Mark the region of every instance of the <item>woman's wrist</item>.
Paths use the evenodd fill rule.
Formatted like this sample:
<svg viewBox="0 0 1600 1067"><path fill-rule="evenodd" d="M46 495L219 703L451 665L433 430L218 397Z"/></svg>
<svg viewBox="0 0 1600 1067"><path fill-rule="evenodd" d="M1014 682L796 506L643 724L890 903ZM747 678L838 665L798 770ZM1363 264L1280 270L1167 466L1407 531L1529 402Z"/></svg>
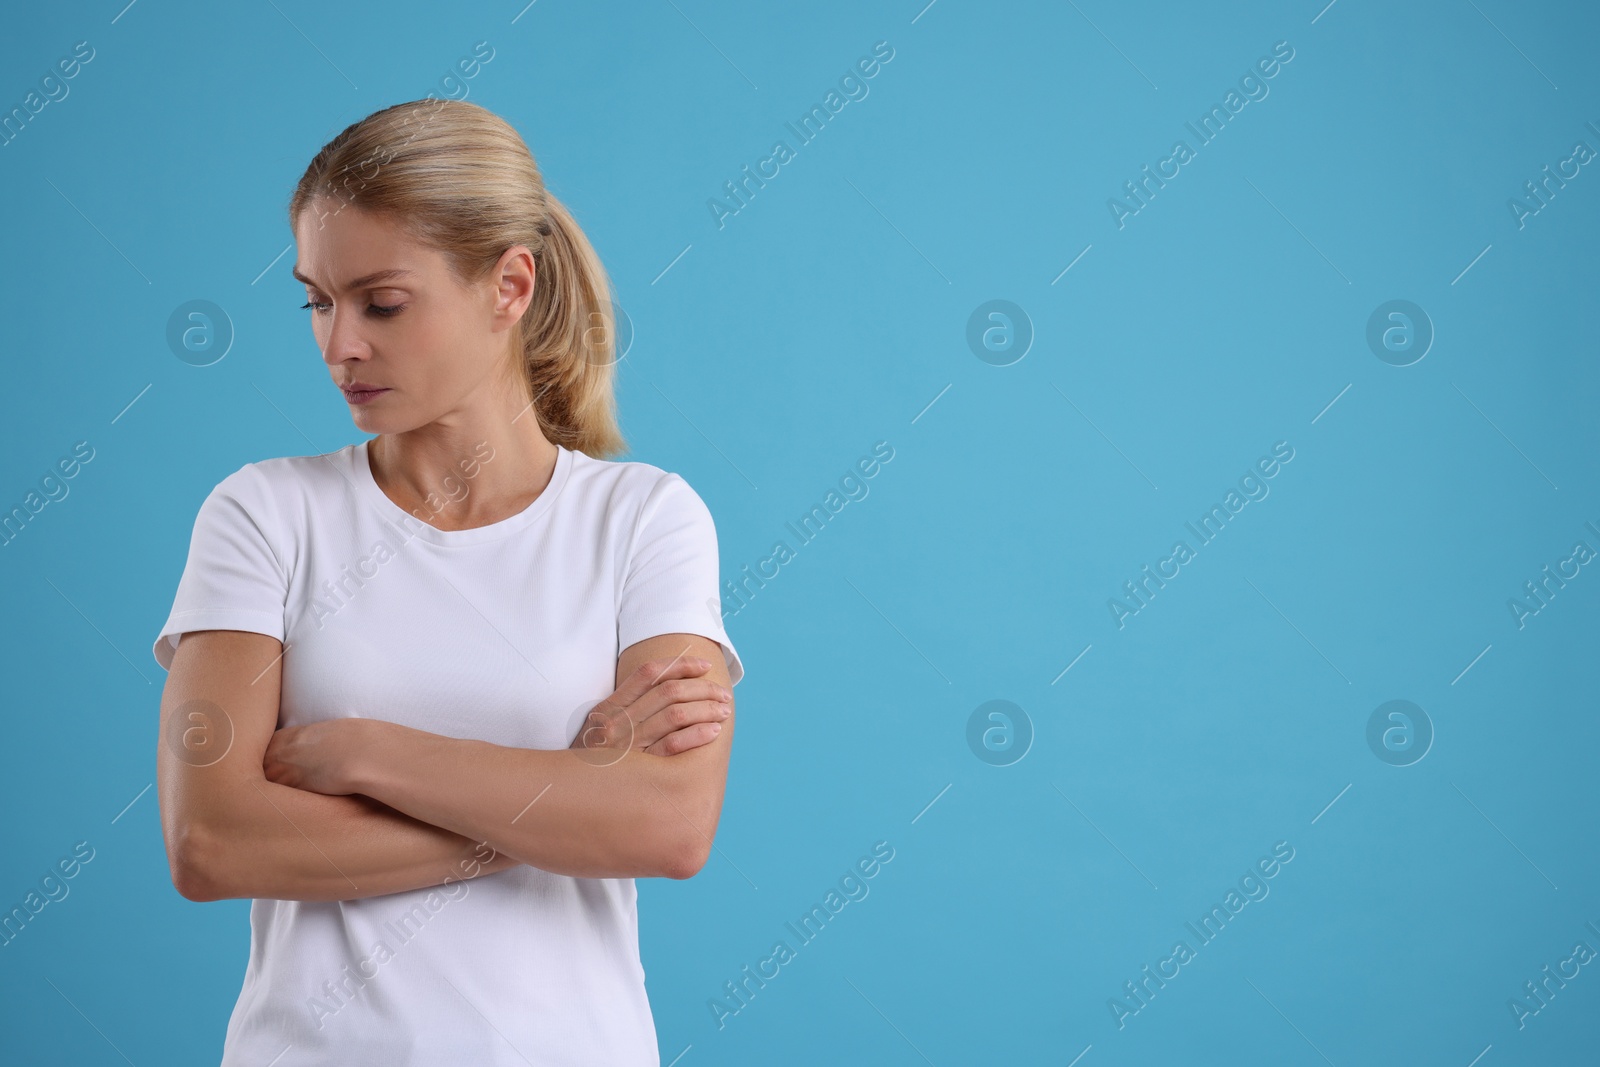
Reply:
<svg viewBox="0 0 1600 1067"><path fill-rule="evenodd" d="M393 742L395 731L404 728L382 719L363 718L341 720L350 725L351 737L339 756L340 776L347 791L371 796L384 766L383 753Z"/></svg>

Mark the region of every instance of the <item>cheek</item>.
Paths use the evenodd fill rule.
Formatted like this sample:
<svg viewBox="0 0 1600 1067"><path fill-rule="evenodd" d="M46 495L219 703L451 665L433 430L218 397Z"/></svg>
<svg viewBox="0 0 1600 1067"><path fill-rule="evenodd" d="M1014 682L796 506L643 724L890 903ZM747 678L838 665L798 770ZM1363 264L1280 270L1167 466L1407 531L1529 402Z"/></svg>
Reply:
<svg viewBox="0 0 1600 1067"><path fill-rule="evenodd" d="M476 368L477 360L470 346L464 344L460 333L447 322L423 323L417 319L402 333L397 333L376 351L394 383L405 385L413 400L425 406L451 405L478 386L481 380Z"/></svg>
<svg viewBox="0 0 1600 1067"><path fill-rule="evenodd" d="M407 340L405 351L418 377L435 383L446 392L462 392L479 387L485 380L501 369L505 361L502 346L507 343L505 333L484 337L476 335L474 324L447 322L436 323Z"/></svg>

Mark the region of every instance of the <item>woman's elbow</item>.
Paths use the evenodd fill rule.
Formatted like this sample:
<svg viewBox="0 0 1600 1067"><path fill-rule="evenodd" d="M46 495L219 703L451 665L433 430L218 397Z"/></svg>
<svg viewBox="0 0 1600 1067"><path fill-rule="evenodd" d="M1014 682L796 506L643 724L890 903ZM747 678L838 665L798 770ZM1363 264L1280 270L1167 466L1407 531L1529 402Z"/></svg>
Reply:
<svg viewBox="0 0 1600 1067"><path fill-rule="evenodd" d="M720 807L720 794L713 798L696 783L681 780L675 783L677 796L662 817L667 821L658 838L668 843L665 856L661 858L663 876L679 880L690 879L703 869L711 856Z"/></svg>
<svg viewBox="0 0 1600 1067"><path fill-rule="evenodd" d="M198 829L191 827L178 832L175 838L168 846L169 867L174 888L183 898L197 902L207 902L223 899L215 874L215 856Z"/></svg>
<svg viewBox="0 0 1600 1067"><path fill-rule="evenodd" d="M697 842L682 844L667 858L663 871L663 876L677 880L685 880L693 877L703 868L709 858L710 843L702 840Z"/></svg>

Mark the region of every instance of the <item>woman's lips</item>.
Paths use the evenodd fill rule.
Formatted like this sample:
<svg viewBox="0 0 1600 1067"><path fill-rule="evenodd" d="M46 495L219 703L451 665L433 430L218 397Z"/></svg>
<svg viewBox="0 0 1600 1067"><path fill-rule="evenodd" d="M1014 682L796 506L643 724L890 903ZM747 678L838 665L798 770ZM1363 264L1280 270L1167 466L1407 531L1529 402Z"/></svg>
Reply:
<svg viewBox="0 0 1600 1067"><path fill-rule="evenodd" d="M389 391L388 387L376 389L356 390L341 389L350 404L364 404Z"/></svg>

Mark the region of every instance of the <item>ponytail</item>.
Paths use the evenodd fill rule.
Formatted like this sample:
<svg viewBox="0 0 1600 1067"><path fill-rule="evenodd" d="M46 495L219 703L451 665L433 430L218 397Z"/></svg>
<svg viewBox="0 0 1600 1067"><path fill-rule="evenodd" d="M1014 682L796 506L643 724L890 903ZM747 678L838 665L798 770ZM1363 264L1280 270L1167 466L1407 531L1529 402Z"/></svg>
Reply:
<svg viewBox="0 0 1600 1067"><path fill-rule="evenodd" d="M592 455L607 456L625 451L626 445L617 426L614 385L616 354L616 328L608 278L596 252L566 207L547 191L543 192L544 218L538 228L543 240L536 252L533 298L521 321L523 343L519 368L545 436L554 443Z"/></svg>

